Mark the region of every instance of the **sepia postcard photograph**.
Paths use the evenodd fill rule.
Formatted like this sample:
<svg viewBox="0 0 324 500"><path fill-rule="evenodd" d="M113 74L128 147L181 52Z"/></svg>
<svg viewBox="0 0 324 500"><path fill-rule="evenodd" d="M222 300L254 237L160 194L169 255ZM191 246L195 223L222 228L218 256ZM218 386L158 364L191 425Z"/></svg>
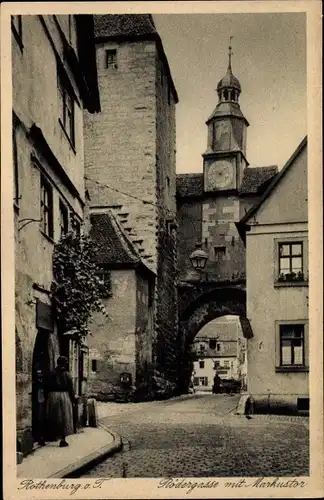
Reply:
<svg viewBox="0 0 324 500"><path fill-rule="evenodd" d="M320 498L323 494L323 414L322 115L321 1L280 1L144 2L3 2L1 9L2 292L3 468L5 499L280 498Z"/></svg>

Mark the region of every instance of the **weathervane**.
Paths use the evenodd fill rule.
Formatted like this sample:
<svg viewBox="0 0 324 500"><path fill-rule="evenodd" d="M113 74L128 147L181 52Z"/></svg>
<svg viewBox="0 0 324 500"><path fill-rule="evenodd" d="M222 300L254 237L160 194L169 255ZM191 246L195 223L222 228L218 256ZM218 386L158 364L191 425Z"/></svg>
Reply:
<svg viewBox="0 0 324 500"><path fill-rule="evenodd" d="M229 54L229 67L231 70L231 58L233 54L232 50L231 41L233 38L233 36L230 36L229 41L229 51L228 56Z"/></svg>

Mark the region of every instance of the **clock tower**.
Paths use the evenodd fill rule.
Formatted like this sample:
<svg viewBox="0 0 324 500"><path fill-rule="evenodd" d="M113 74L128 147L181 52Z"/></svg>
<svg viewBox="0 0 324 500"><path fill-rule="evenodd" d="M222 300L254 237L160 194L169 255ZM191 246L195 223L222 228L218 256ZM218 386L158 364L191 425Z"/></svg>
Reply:
<svg viewBox="0 0 324 500"><path fill-rule="evenodd" d="M219 101L214 111L207 121L208 132L207 151L203 154L204 168L204 192L221 191L237 191L241 184L243 176L243 172L248 163L246 159L246 130L249 125L240 108L239 102L239 98L241 91L241 86L239 81L233 74L231 65L232 49L229 45L229 61L226 75L218 82L217 91Z"/></svg>

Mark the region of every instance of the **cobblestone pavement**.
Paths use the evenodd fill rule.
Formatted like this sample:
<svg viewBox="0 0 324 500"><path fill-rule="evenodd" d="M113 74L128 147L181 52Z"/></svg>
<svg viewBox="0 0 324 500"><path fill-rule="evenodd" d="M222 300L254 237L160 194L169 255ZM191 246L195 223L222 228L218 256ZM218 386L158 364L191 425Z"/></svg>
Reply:
<svg viewBox="0 0 324 500"><path fill-rule="evenodd" d="M106 426L122 436L124 445L123 451L106 460L81 477L188 477L271 476L290 476L309 475L308 430L306 426L298 421L265 419L255 416L250 419L233 414L238 402L239 396L215 395L194 395L190 397L160 402L132 404L127 412L127 404L119 405L120 411L114 403L108 403L106 409L104 405L99 406L99 415Z"/></svg>

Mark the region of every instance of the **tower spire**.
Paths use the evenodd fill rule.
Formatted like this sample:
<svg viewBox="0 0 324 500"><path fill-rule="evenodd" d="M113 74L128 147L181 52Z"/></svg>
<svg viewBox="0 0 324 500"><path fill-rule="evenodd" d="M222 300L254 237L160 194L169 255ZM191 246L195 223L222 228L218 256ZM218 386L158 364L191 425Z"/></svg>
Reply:
<svg viewBox="0 0 324 500"><path fill-rule="evenodd" d="M233 54L232 50L231 41L233 38L233 36L230 36L229 39L229 48L228 46L229 51L228 54L229 58L228 69L231 70L232 70L231 65L231 59Z"/></svg>

